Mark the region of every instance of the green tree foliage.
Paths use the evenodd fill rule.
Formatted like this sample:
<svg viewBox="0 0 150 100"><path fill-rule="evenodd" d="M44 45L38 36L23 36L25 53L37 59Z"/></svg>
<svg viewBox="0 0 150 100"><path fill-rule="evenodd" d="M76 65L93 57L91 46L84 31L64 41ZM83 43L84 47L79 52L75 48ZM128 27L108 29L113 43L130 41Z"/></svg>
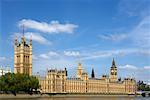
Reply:
<svg viewBox="0 0 150 100"><path fill-rule="evenodd" d="M12 73L8 73L0 77L0 91L2 91L6 93L9 92L16 93L14 94L21 92L28 93L32 93L33 90L37 90L39 87L39 83L38 79L34 76L30 76L26 74L18 74L20 73L16 74Z"/></svg>
<svg viewBox="0 0 150 100"><path fill-rule="evenodd" d="M138 81L137 84L137 88L140 92L140 90L145 91L150 91L150 86L146 84L142 81Z"/></svg>

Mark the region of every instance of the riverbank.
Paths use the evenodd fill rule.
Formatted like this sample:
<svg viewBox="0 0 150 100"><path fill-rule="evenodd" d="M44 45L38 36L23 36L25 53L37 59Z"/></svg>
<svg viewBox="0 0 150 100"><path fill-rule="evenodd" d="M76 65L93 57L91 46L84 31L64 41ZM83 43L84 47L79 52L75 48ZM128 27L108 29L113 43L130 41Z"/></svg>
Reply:
<svg viewBox="0 0 150 100"><path fill-rule="evenodd" d="M28 94L17 94L16 96L12 94L0 94L0 99L11 99L12 98L16 99L27 98L27 99L34 98L38 98L43 97L41 95L37 94L32 95Z"/></svg>
<svg viewBox="0 0 150 100"><path fill-rule="evenodd" d="M91 95L87 94L64 94L66 95L62 94L58 94L54 95L44 94L43 95L37 94L30 95L28 94L17 94L16 96L12 94L0 94L0 99L12 99L10 98L16 99L27 98L25 99L36 98L47 98L51 97L62 98L63 96L63 98L67 97L65 98L70 97L116 97L114 96L121 97L132 97L141 96L139 95L108 95L104 94L106 95L98 94L89 94Z"/></svg>

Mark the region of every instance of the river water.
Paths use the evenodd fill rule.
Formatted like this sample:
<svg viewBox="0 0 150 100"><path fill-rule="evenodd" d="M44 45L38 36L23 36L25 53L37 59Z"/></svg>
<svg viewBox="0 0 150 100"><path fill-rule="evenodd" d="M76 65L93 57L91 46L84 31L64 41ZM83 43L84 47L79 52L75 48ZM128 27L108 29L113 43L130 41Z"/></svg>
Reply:
<svg viewBox="0 0 150 100"><path fill-rule="evenodd" d="M114 96L116 97L112 96L114 97L107 96L109 97L105 96L106 97L97 96L99 97L95 96L97 97L91 96L93 97L54 97L40 98L36 98L32 99L34 98L30 99L24 99L26 98L22 99L24 98L20 99L2 99L5 100L150 100L150 97L124 97ZM2 100L1 98L0 100Z"/></svg>

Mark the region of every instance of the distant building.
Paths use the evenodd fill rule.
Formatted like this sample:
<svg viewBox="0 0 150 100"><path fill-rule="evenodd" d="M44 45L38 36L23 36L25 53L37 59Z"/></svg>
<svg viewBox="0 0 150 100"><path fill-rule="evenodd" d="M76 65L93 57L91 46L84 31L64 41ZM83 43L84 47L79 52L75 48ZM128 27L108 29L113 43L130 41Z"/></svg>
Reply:
<svg viewBox="0 0 150 100"><path fill-rule="evenodd" d="M5 67L1 66L0 69L0 76L5 75L7 73L11 73L11 71L10 67Z"/></svg>
<svg viewBox="0 0 150 100"><path fill-rule="evenodd" d="M21 39L21 42L18 42L17 38L15 39L14 46L14 73L20 73L32 75L32 39L30 39L30 43L28 45L24 36L25 35L23 35Z"/></svg>
<svg viewBox="0 0 150 100"><path fill-rule="evenodd" d="M117 76L117 67L116 67L114 59L113 58L112 65L110 71L110 76L104 75L103 74L102 78L96 78L95 79L94 70L93 68L92 71L91 78L88 77L88 73L84 72L81 63L78 64L77 73L77 77L73 78L67 78L67 71L65 67L65 70L60 70L52 69L48 70L48 72L45 78L39 78L41 87L43 93L94 93L111 94L135 94L136 92L136 81L133 79L127 78L122 81L118 81Z"/></svg>

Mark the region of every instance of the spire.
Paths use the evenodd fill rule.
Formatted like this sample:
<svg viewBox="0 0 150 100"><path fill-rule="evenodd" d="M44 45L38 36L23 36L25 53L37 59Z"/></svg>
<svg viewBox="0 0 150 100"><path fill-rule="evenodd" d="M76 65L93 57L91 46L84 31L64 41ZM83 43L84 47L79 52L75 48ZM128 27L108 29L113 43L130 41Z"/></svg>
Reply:
<svg viewBox="0 0 150 100"><path fill-rule="evenodd" d="M23 29L23 38L24 36L24 23L22 27Z"/></svg>
<svg viewBox="0 0 150 100"><path fill-rule="evenodd" d="M30 35L30 45L32 45L32 35Z"/></svg>
<svg viewBox="0 0 150 100"><path fill-rule="evenodd" d="M95 78L94 69L92 68L91 78Z"/></svg>
<svg viewBox="0 0 150 100"><path fill-rule="evenodd" d="M14 43L16 46L18 43L17 36L15 36Z"/></svg>
<svg viewBox="0 0 150 100"><path fill-rule="evenodd" d="M80 63L78 63L78 69L82 69L82 64Z"/></svg>
<svg viewBox="0 0 150 100"><path fill-rule="evenodd" d="M24 32L24 25L22 25L22 36L23 34L22 39L22 43L25 43L25 39Z"/></svg>
<svg viewBox="0 0 150 100"><path fill-rule="evenodd" d="M67 68L65 66L65 75L68 76Z"/></svg>
<svg viewBox="0 0 150 100"><path fill-rule="evenodd" d="M115 61L113 57L112 66L112 67L116 67Z"/></svg>

